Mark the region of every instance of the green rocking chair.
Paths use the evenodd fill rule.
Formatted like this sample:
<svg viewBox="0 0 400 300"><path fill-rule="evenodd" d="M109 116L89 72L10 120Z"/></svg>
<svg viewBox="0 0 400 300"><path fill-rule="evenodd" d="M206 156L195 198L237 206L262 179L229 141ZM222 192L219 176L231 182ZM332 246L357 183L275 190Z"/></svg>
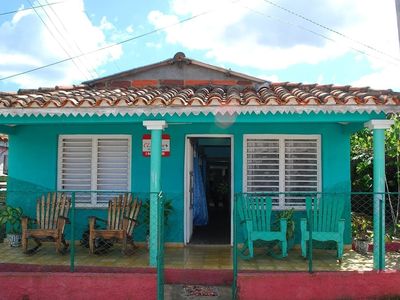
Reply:
<svg viewBox="0 0 400 300"><path fill-rule="evenodd" d="M344 206L344 202L342 197L326 196L319 198L315 198L314 205L314 210L313 207L312 198L306 198L306 206L307 218L302 218L300 222L301 234L301 249L303 258L307 256L307 241L309 241L310 228L307 225L307 219L312 221L312 239L323 242L328 241L335 241L337 244L337 256L340 261L343 255L344 243L343 239L344 235L344 231L345 221L342 217Z"/></svg>
<svg viewBox="0 0 400 300"><path fill-rule="evenodd" d="M238 208L239 221L243 230L245 239L244 246L240 253L243 258L249 259L254 257L254 242L258 240L265 241L279 241L280 243L283 258L287 256L287 242L286 238L287 224L287 219L280 219L280 231L273 231L271 228L272 200L270 197L259 195L241 195L237 201L238 205L237 210ZM244 254L248 249L248 255Z"/></svg>

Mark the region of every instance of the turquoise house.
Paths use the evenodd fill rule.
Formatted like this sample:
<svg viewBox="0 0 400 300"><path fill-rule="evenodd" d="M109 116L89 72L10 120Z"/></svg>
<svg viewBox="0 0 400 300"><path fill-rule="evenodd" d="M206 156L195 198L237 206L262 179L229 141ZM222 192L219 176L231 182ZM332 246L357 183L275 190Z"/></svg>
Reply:
<svg viewBox="0 0 400 300"><path fill-rule="evenodd" d="M304 198L295 194L303 192L324 192L347 193L351 191L350 165L350 135L367 126L376 133L374 142L379 148L384 146L382 132L391 125L384 115L400 111L400 95L390 90L382 91L344 86L292 83L275 83L189 59L182 53L177 53L172 59L72 86L20 90L16 93L0 93L0 132L9 135L9 203L24 207L25 213L34 215L34 198L45 191L64 190L130 191L146 193L162 189L172 202L174 211L170 218L165 242L178 244L203 243L232 243L232 215L234 194L244 192L272 192L281 193L274 201L274 210L295 209L300 217L304 212ZM108 194L83 193L76 198L78 227L81 232L87 227L87 216L95 214L104 215ZM346 243L350 244L350 197L347 198L344 216L346 220ZM376 162L380 167L384 154L376 150ZM144 239L143 229L138 229L138 239ZM383 187L381 181L374 186L378 189ZM155 239L152 229L150 239Z"/></svg>

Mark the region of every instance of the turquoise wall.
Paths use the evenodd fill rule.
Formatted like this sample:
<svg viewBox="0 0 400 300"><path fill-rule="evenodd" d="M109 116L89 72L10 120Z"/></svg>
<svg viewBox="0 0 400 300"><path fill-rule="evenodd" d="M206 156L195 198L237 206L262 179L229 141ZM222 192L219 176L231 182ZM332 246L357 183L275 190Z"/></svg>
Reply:
<svg viewBox="0 0 400 300"><path fill-rule="evenodd" d="M165 131L171 138L171 156L162 158L162 186L168 198L173 200L174 212L170 219L166 240L170 242L183 242L183 212L184 154L185 134L232 134L234 138L234 186L235 192L242 192L243 134L320 134L322 146L322 186L324 192L350 192L350 138L351 130L347 130L341 124L324 122L316 123L307 122L291 123L291 115L287 115L287 123L228 123L198 123L170 124ZM45 190L55 190L57 186L57 146L59 134L132 134L132 180L131 187L133 191L144 192L149 191L149 171L150 159L141 155L141 139L143 134L148 132L141 123L100 124L58 124L24 125L17 126L10 137L9 170L9 202L15 205L22 206L26 214L34 217L34 198ZM77 213L78 227L79 232L77 236L80 238L82 230L87 227L87 216L92 215L104 216L105 209L79 209ZM142 240L144 236L144 229L139 226L136 239ZM346 208L346 219L350 221L350 204L348 200ZM349 222L347 222L346 231L346 241L350 242Z"/></svg>

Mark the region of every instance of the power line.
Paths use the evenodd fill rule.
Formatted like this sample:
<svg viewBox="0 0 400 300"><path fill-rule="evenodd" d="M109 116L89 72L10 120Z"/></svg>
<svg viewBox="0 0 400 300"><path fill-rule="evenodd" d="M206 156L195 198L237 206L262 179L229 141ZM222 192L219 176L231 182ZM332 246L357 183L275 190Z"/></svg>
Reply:
<svg viewBox="0 0 400 300"><path fill-rule="evenodd" d="M212 9L178 21L172 24L167 25L127 39L123 40L119 42L102 47L60 60L35 68L1 78L0 81L16 77L59 64L101 51L147 36L167 29L206 15L216 10L217 9ZM324 29L335 33L347 39L362 45L381 54L397 61L400 61L400 59L392 56L361 42L359 42L335 30L329 28L299 14L268 0L262 0L285 11L307 21ZM299 27L301 29L309 32L331 41L334 42L339 42L323 34L307 28L300 25L291 23L255 10L248 7L244 7L254 12L279 21L290 25ZM351 49L367 56L372 56L364 51L350 46L347 46ZM237 1L232 1L233 5L241 0ZM374 57L380 58L378 57L374 55Z"/></svg>
<svg viewBox="0 0 400 300"><path fill-rule="evenodd" d="M277 17L270 15L264 13L244 5L242 5L243 7L252 12L277 21L287 25L290 25L318 36L323 38L332 42L338 43L338 41L319 32L310 29L301 25L281 19ZM376 58L382 60L383 60L383 58L376 55L370 54L367 52L363 50L347 45L348 48L353 50L363 55ZM400 63L392 61L385 59L386 62L390 64L394 64L400 67Z"/></svg>
<svg viewBox="0 0 400 300"><path fill-rule="evenodd" d="M65 25L62 20L58 15L56 11L50 5L50 9L58 21L61 25L68 37L69 36L71 39L73 44L81 55L83 52L78 44ZM92 73L96 74L97 78L100 75L96 72L95 68L90 65L90 63L85 60L80 58L79 60L80 60L87 70L88 72L92 77L93 79ZM70 41L68 39L64 37L65 42L66 41ZM47 0L43 0L45 1L46 4L47 2ZM45 9L43 8L41 9L45 11ZM60 35L61 34L63 38L63 36L60 31ZM41 2L38 0L39 4ZM48 14L49 18L50 20L50 16ZM52 23L55 25L53 22Z"/></svg>
<svg viewBox="0 0 400 300"><path fill-rule="evenodd" d="M11 11L0 13L0 16L11 14L17 13L21 11L32 10L36 9L34 8L39 8L43 7L50 6L63 3L67 1L60 1L58 2L49 3L44 5L39 5L26 8L19 9L17 10Z"/></svg>
<svg viewBox="0 0 400 300"><path fill-rule="evenodd" d="M66 54L70 57L71 57L72 47L69 46L70 42L64 35L61 31L58 25L53 20L52 16L47 12L45 8L41 8L45 15L46 15L52 26L58 34L60 38L60 40L57 38L56 40L55 34L53 35L49 27L44 23L48 30L52 35L56 41L63 49ZM74 59L73 63L77 69L81 72L84 77L89 78L94 78L89 70L79 58L77 63ZM53 10L54 14L55 13L51 6L50 8ZM62 43L65 46L61 46ZM86 70L87 74L84 74ZM38 0L39 5L40 1ZM38 14L39 18L41 17ZM26 0L29 1L30 3L30 0ZM41 22L44 22L44 18L43 21ZM89 74L89 76L86 75Z"/></svg>
<svg viewBox="0 0 400 300"><path fill-rule="evenodd" d="M16 77L40 70L48 67L57 65L77 58L87 55L93 54L113 47L124 44L131 41L153 34L164 30L173 27L200 17L208 14L214 11L215 9L209 10L181 20L177 22L158 28L136 36L134 36L128 39L123 40L119 42L105 46L70 57L60 60L38 67L34 68L18 73L4 77L0 78L0 81Z"/></svg>
<svg viewBox="0 0 400 300"><path fill-rule="evenodd" d="M346 39L363 46L380 54L391 58L399 62L400 62L400 58L393 56L378 49L365 43L352 38L338 31L321 24L296 12L280 5L273 2L269 0L263 0L263 1L284 11L295 16L315 25L329 31L338 35Z"/></svg>
<svg viewBox="0 0 400 300"><path fill-rule="evenodd" d="M67 50L63 45L56 37L48 25L40 15L35 8L34 11L41 21L53 38L62 49L72 61L75 66L78 70L80 72L81 72L84 77L88 79L87 74L84 73L80 67L74 60ZM50 21L58 32L59 32L58 28L57 28L49 17L46 11L45 12L45 13L50 20ZM26 0L31 6L32 8L33 6L31 0Z"/></svg>

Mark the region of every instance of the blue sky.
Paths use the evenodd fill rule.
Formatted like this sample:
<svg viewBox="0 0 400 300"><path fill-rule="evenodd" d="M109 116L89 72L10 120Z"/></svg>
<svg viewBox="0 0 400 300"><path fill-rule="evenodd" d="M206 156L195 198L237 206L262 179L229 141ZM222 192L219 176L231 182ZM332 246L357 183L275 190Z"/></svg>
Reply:
<svg viewBox="0 0 400 300"><path fill-rule="evenodd" d="M394 0L381 1L367 0L297 0L218 0L176 0L164 1L158 0L144 1L66 0L59 3L34 10L22 10L31 6L45 5L58 0L11 0L0 2L0 13L16 10L21 10L12 14L0 15L0 78L5 77L62 60L159 29L159 31L93 54L87 55L27 74L0 81L0 90L4 91L60 85L78 84L83 81L107 75L170 58L178 51L184 52L187 57L273 81L284 81L361 86L370 86L374 88L400 90L400 54L397 32ZM169 25L200 14L197 18L173 26Z"/></svg>

